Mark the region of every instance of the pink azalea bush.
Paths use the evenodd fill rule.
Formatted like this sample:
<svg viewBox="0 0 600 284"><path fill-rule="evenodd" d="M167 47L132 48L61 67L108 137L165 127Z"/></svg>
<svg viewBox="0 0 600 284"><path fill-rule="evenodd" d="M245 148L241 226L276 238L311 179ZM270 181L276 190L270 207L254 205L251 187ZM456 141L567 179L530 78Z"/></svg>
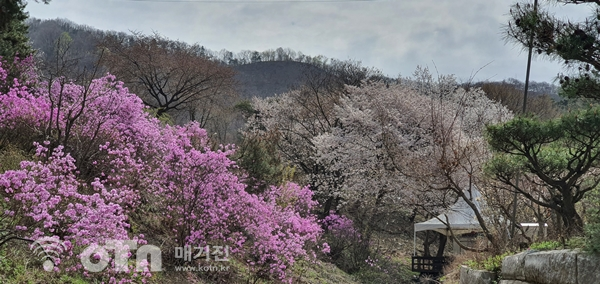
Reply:
<svg viewBox="0 0 600 284"><path fill-rule="evenodd" d="M1 218L0 229L8 233L0 242L16 238L35 239L44 236L54 236L69 244L65 257L75 256L78 249L101 245L108 240L136 239L142 244L147 240L167 240L166 244L174 247L161 247L164 259L177 247L187 246L226 245L231 247L232 256L245 262L257 277L290 281L289 271L296 259L308 256L307 247L317 242L321 229L311 211L316 205L308 188L291 183L271 188L259 196L245 192L246 186L235 173L236 165L229 157L234 151L234 146L221 146L218 150L211 149L206 131L193 122L183 126L164 125L148 114L141 100L110 75L97 79L85 85L65 82L62 78L49 82L38 79L33 72L27 73L27 82L21 84L18 79L7 83L7 72L0 63L0 85L8 87L0 95L0 150L14 144L27 153L29 159L20 163L20 168L0 173ZM151 275L148 271L136 273L134 265L126 269L131 273L116 273L114 261L108 256L109 268L100 278L111 283L142 282ZM75 261L66 271L82 271L83 267ZM84 275L98 277L84 271Z"/></svg>
<svg viewBox="0 0 600 284"><path fill-rule="evenodd" d="M240 180L231 170L236 164L227 157L234 152L229 146L216 151L209 150L206 131L198 127L195 122L182 127L166 127L163 138L169 145L161 167L154 175L156 179L148 192L154 197L156 206L165 214L160 217L161 222L170 222L176 247L190 246L195 247L213 244L226 244L236 253L242 255L251 270L259 277L289 280L288 270L294 263L296 258L308 256L306 249L307 244L316 242L321 230L315 218L309 211L317 204L312 199L312 193L307 187L303 188L293 183L278 187L273 186L261 196L250 194L244 190L246 186Z"/></svg>
<svg viewBox="0 0 600 284"><path fill-rule="evenodd" d="M354 226L353 221L345 216L336 214L335 211L330 211L329 215L327 216L321 221L326 229L326 231L332 235L337 238L360 238L360 234Z"/></svg>
<svg viewBox="0 0 600 284"><path fill-rule="evenodd" d="M328 242L323 247L322 252L329 256L334 263L343 270L350 272L356 271L362 267L369 258L371 254L368 238L364 238L352 220L345 216L338 214L331 210L328 215L321 222L325 231L322 237Z"/></svg>
<svg viewBox="0 0 600 284"><path fill-rule="evenodd" d="M2 193L4 197L4 215L17 218L16 222L20 223L18 230L27 231L31 228L30 238L36 239L46 235L55 235L60 237L64 240L75 241L81 245L102 241L102 238L121 239L127 238L127 231L128 225L120 205L109 201L103 197L105 190L102 184L97 181L87 184L76 179L74 160L70 155L64 153L61 146L54 149L52 153L47 153L48 149L41 145L37 144L36 158L47 158L45 162L22 161L20 170L7 171L0 176L0 188L5 189ZM95 193L91 194L81 194L84 188Z"/></svg>
<svg viewBox="0 0 600 284"><path fill-rule="evenodd" d="M247 220L251 223L247 226L250 235L254 237L254 243L251 250L250 264L254 266L252 270L259 276L277 275L280 280L285 280L287 269L294 264L297 257L308 257L305 247L306 243L316 244L321 230L314 216L310 214L310 210L317 204L312 199L312 192L306 187L301 187L293 182L278 187L272 186L257 200L266 201L266 205L263 201L261 206L250 206L249 216L257 216L252 220Z"/></svg>

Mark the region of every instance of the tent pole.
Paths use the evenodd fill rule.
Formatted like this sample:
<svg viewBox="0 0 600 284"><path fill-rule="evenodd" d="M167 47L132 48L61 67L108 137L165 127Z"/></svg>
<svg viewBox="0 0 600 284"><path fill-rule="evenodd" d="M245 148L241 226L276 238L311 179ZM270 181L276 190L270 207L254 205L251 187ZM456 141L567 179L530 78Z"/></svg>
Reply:
<svg viewBox="0 0 600 284"><path fill-rule="evenodd" d="M414 229L413 245L413 256L416 256L416 230Z"/></svg>

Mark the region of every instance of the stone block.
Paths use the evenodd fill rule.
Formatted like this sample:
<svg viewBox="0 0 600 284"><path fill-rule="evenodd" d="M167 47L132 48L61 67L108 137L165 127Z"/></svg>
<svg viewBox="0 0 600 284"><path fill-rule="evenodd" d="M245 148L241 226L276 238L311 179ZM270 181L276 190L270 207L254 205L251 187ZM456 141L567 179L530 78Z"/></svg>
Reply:
<svg viewBox="0 0 600 284"><path fill-rule="evenodd" d="M582 252L577 255L577 276L578 284L595 283L600 283L600 256L596 255L592 255Z"/></svg>
<svg viewBox="0 0 600 284"><path fill-rule="evenodd" d="M524 271L524 265L525 257L528 252L526 251L514 255L505 257L502 262L502 272L501 270L502 279L513 280L525 280Z"/></svg>
<svg viewBox="0 0 600 284"><path fill-rule="evenodd" d="M495 283L497 277L495 273L487 271L479 270L474 270L469 268L465 266L462 266L460 272L460 284L490 284Z"/></svg>
<svg viewBox="0 0 600 284"><path fill-rule="evenodd" d="M577 252L570 250L561 250L559 251L546 251L530 253L525 256L524 265L524 276L526 282L554 284L577 284Z"/></svg>

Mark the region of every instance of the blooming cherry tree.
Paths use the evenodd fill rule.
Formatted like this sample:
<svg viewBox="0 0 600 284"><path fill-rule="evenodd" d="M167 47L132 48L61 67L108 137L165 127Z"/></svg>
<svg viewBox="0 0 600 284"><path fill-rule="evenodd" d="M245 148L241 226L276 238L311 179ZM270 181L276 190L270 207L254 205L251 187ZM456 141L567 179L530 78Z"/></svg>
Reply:
<svg viewBox="0 0 600 284"><path fill-rule="evenodd" d="M499 103L489 100L480 89L462 89L452 76L440 76L436 81L427 70L419 68L413 78L401 79L394 83L366 82L359 87L347 85L344 92L327 94L319 97L301 97L301 89L270 98L254 100L255 115L249 119L246 132L253 135L275 133L279 135L275 142L286 162L302 170L301 176L324 202L335 200L339 209L360 211L362 215L371 216L386 210L395 210L399 207L416 206L432 211L456 201L457 197L468 198L468 191L475 188L474 183L481 175L483 162L489 157L487 146L482 134L486 125L505 121L513 115ZM369 217L361 223L355 222L358 227L369 228L373 223Z"/></svg>

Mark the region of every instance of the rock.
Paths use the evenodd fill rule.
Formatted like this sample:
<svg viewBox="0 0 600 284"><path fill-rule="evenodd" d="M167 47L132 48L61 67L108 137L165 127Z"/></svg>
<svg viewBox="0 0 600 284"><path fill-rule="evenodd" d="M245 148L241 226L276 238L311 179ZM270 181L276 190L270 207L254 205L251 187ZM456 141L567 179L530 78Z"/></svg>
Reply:
<svg viewBox="0 0 600 284"><path fill-rule="evenodd" d="M600 272L600 256L596 255L591 255L584 252L580 252L577 257L577 279L579 284L592 283L599 283L600 281L599 270Z"/></svg>
<svg viewBox="0 0 600 284"><path fill-rule="evenodd" d="M526 251L514 255L505 257L502 263L502 270L501 274L503 279L521 280L525 280L524 271L524 266L525 256L530 252Z"/></svg>
<svg viewBox="0 0 600 284"><path fill-rule="evenodd" d="M524 265L524 271L525 281L529 282L540 283L571 284L577 284L577 252L570 250L561 250L559 251L547 251L530 253L525 256Z"/></svg>
<svg viewBox="0 0 600 284"><path fill-rule="evenodd" d="M492 272L480 270L474 270L469 268L465 266L461 266L460 275L460 284L490 284L494 283L497 278L496 274Z"/></svg>
<svg viewBox="0 0 600 284"><path fill-rule="evenodd" d="M527 251L511 256L505 257L502 263L502 268L500 284L585 284L600 283L600 255L594 255L576 250L537 251ZM473 284L492 283L487 276L480 274L481 271L473 270L463 267L460 272L460 284Z"/></svg>

